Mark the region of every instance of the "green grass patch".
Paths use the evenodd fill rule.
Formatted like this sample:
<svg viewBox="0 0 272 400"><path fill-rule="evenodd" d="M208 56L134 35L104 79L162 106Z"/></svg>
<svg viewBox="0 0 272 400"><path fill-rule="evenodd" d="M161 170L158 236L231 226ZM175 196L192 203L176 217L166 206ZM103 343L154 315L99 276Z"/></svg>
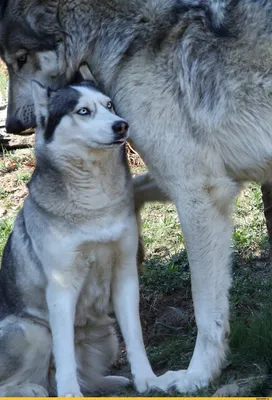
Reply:
<svg viewBox="0 0 272 400"><path fill-rule="evenodd" d="M2 257L3 250L9 235L11 232L13 227L14 219L12 218L8 218L7 216L7 218L0 220L0 260Z"/></svg>
<svg viewBox="0 0 272 400"><path fill-rule="evenodd" d="M26 184L30 179L31 175L31 172L27 171L20 171L16 174L15 183L18 185Z"/></svg>
<svg viewBox="0 0 272 400"><path fill-rule="evenodd" d="M243 192L236 202L236 211L234 215L233 245L236 252L240 253L244 258L249 260L254 256L256 252L259 252L267 248L268 244L267 232L263 210L263 205L260 187L255 183L250 184L248 189Z"/></svg>
<svg viewBox="0 0 272 400"><path fill-rule="evenodd" d="M152 258L146 263L145 268L145 273L141 277L141 282L142 290L146 293L152 292L154 294L158 293L163 294L169 294L181 289L182 286L190 285L190 276L186 253L182 252L163 262L161 258L157 257Z"/></svg>
<svg viewBox="0 0 272 400"><path fill-rule="evenodd" d="M183 369L187 368L194 346L194 336L188 334L187 336L183 335L171 336L166 340L158 345L147 347L148 356L153 367L157 369L174 370L179 369Z"/></svg>
<svg viewBox="0 0 272 400"><path fill-rule="evenodd" d="M0 70L0 93L4 101L6 101L7 97L8 78L8 73L6 68L1 67Z"/></svg>

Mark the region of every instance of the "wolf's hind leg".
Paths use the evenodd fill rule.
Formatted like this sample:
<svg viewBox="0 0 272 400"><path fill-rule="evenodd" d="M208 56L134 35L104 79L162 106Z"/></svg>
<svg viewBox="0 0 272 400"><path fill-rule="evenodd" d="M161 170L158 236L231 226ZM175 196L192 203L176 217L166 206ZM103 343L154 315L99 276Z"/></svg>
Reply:
<svg viewBox="0 0 272 400"><path fill-rule="evenodd" d="M146 202L167 202L171 200L157 185L155 181L148 171L147 173L141 174L133 178L133 186L134 192L135 208L137 212L144 206Z"/></svg>
<svg viewBox="0 0 272 400"><path fill-rule="evenodd" d="M48 328L32 321L33 320L13 316L9 316L0 322L0 397L25 397L34 396L43 397L47 395L48 385L49 367L51 352L51 336Z"/></svg>

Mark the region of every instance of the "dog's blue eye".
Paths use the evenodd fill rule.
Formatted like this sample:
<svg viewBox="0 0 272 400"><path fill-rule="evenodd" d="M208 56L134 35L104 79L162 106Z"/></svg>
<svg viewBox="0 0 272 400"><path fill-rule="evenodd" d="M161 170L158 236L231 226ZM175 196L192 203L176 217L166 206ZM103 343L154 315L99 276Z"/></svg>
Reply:
<svg viewBox="0 0 272 400"><path fill-rule="evenodd" d="M107 104L107 107L110 111L113 107L112 102L109 101Z"/></svg>
<svg viewBox="0 0 272 400"><path fill-rule="evenodd" d="M80 116L90 115L90 110L87 108L82 108L76 112L78 113L76 114L82 115Z"/></svg>

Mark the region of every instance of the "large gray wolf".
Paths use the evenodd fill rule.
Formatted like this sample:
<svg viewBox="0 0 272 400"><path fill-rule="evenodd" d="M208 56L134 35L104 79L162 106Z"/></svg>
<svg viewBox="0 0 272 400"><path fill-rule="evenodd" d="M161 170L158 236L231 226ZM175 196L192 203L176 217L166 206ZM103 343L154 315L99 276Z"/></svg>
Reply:
<svg viewBox="0 0 272 400"><path fill-rule="evenodd" d="M131 140L148 167L150 174L135 181L136 198L139 191L143 199L153 199L163 193L173 201L177 208L189 258L195 315L198 330L195 349L188 369L174 372L170 371L158 378L156 385L163 390L174 384L180 392L193 391L197 388L206 386L220 371L226 355L229 326L229 313L228 294L231 282L230 265L230 244L232 228L230 217L231 207L244 181L253 180L261 183L271 180L272 152L272 2L268 0L78 0L71 1L54 0L4 0L2 4L0 31L1 54L8 67L10 78L9 104L7 124L8 130L19 131L35 123L29 80L36 78L46 85L61 86L72 77L81 62L87 61L95 77L105 92L114 99L117 113L129 122Z"/></svg>
<svg viewBox="0 0 272 400"><path fill-rule="evenodd" d="M107 368L116 360L118 349L118 342L109 312L112 304L124 338L136 389L141 392L156 383L156 378L150 366L144 349L139 314L139 296L137 262L138 231L134 208L132 183L126 160L124 144L127 136L128 124L114 113L110 99L102 93L88 80L53 91L45 88L39 83L33 83L33 95L37 120L36 143L36 167L28 186L29 193L19 214L5 248L0 273L0 395L5 396L43 395L47 392L52 395L75 397L101 390L108 392L128 383L128 378L113 376L104 376ZM86 65L82 72L86 80Z"/></svg>

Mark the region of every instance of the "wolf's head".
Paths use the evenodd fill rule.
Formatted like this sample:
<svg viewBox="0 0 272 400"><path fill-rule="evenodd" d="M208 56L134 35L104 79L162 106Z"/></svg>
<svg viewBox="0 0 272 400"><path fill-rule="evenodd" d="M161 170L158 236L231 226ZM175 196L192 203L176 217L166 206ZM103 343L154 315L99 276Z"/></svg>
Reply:
<svg viewBox="0 0 272 400"><path fill-rule="evenodd" d="M36 124L31 91L31 80L36 79L44 85L56 88L63 86L70 80L82 61L86 61L89 55L93 60L102 58L105 63L110 63L115 67L120 59L124 59L142 46L149 45L155 55L164 37L172 37L170 33L175 32L173 37L179 39L175 30L181 18L205 30L209 33L203 42L209 44L212 36L220 49L224 39L229 44L234 31L238 38L243 30L243 43L259 48L259 44L266 41L265 31L270 32L271 1L241 0L158 0L154 1L138 0L68 0L0 0L0 55L7 64L10 77L7 131L17 133ZM108 75L109 68L101 63L96 68ZM189 38L193 44L197 39L193 34ZM237 40L236 38L230 42L235 48ZM267 53L265 48L263 55L264 59ZM185 28L182 22L182 33ZM149 43L151 33L153 37Z"/></svg>
<svg viewBox="0 0 272 400"><path fill-rule="evenodd" d="M127 137L128 125L126 122L115 114L110 99L98 90L94 82L90 79L86 80L86 78L90 77L88 67L84 65L80 69L81 80L72 85L68 85L56 90L46 88L37 81L32 81L32 88L34 103L34 109L37 123L36 140L36 147L37 151L45 152L50 151L51 156L55 159L70 158L83 159L89 156L90 149L106 149L124 144Z"/></svg>
<svg viewBox="0 0 272 400"><path fill-rule="evenodd" d="M35 126L35 117L31 92L31 82L34 78L45 85L55 88L59 87L65 82L64 75L65 66L60 54L62 54L63 39L58 22L57 13L57 1L53 0L46 1L30 0L3 0L0 5L0 55L5 62L8 68L9 78L9 94L8 115L6 125L8 132L18 133L25 129Z"/></svg>

